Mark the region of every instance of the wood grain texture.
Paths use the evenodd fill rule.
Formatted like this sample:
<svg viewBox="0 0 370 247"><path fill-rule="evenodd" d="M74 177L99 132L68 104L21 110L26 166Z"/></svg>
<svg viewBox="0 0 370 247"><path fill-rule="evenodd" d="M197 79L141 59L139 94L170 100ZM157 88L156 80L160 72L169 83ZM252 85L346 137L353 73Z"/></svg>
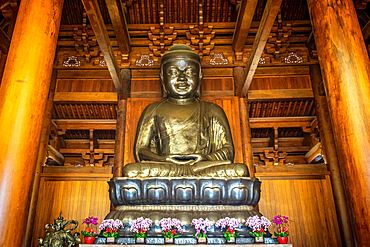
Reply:
<svg viewBox="0 0 370 247"><path fill-rule="evenodd" d="M279 11L282 0L267 0L263 14L261 20L253 45L250 55L246 64L246 68L245 75L244 84L240 92L236 93L241 97L245 97L248 91L259 62L259 60L263 52L271 30L275 21L277 15Z"/></svg>
<svg viewBox="0 0 370 247"><path fill-rule="evenodd" d="M111 92L116 92L112 79L79 79L76 78L72 79L58 79L57 84L56 92ZM65 72L60 70L58 73L58 77ZM89 75L93 72L91 71L87 71L89 72L84 72L88 75ZM71 75L72 78L75 75Z"/></svg>
<svg viewBox="0 0 370 247"><path fill-rule="evenodd" d="M327 100L325 95L320 95L319 90L319 85L322 81L319 65L315 65L311 67L311 79L315 100L315 104L320 135L322 141L328 167L331 173L331 179L333 191L333 195L335 199L335 204L338 216L338 221L342 240L345 244L348 247L354 246L354 241L353 230L351 226L349 211L347 206L344 186L341 175L341 167L338 159L336 146L330 118Z"/></svg>
<svg viewBox="0 0 370 247"><path fill-rule="evenodd" d="M259 203L260 212L266 217L270 219L277 215L283 215L287 216L293 221L289 223L290 229L289 241L293 246L308 247L338 247L342 246L340 239L335 210L334 202L331 190L330 182L327 174L325 179L301 179L297 180L293 179L281 180L278 176L271 180L264 180L261 176L262 182L261 191L261 199ZM270 226L270 232L274 229Z"/></svg>
<svg viewBox="0 0 370 247"><path fill-rule="evenodd" d="M269 75L271 76L264 76L254 77L249 89L250 90L257 90L290 89L311 89L311 85L309 73L308 75L285 76L282 70L280 76L275 75L275 76Z"/></svg>
<svg viewBox="0 0 370 247"><path fill-rule="evenodd" d="M119 0L106 0L106 6L107 6L114 30L119 47L122 54L127 54L129 53L131 49L131 45L130 36L128 31L126 19L123 10L122 2Z"/></svg>
<svg viewBox="0 0 370 247"><path fill-rule="evenodd" d="M122 93L124 96L124 98L127 98L128 94L127 88L123 85L124 81L122 76L110 42L110 40L104 23L97 0L82 0L92 28L94 32L101 51L102 52L112 79L116 89L118 93Z"/></svg>
<svg viewBox="0 0 370 247"><path fill-rule="evenodd" d="M241 3L237 20L233 36L233 41L232 46L235 52L240 52L243 50L252 22L254 14L258 1L259 0L243 0Z"/></svg>
<svg viewBox="0 0 370 247"><path fill-rule="evenodd" d="M255 167L253 161L253 155L251 135L251 131L249 123L249 113L247 109L247 105L246 98L239 98L240 117L242 145L243 161L248 167L249 169L250 177L255 177Z"/></svg>
<svg viewBox="0 0 370 247"><path fill-rule="evenodd" d="M126 121L127 99L120 98L118 101L117 118L116 130L115 141L115 149L114 154L115 160L114 158L113 175L115 177L121 177L122 175L122 170L124 163L125 133Z"/></svg>
<svg viewBox="0 0 370 247"><path fill-rule="evenodd" d="M43 165L45 164L47 153L49 138L51 123L53 104L53 99L56 85L57 71L54 70L52 76L51 80L49 93L45 109L40 137L40 144L37 159L35 174L32 184L32 192L29 209L29 212L25 237L25 244L29 247L32 237L32 229L33 223L35 219L36 209L37 202L40 182L40 173L41 175Z"/></svg>
<svg viewBox="0 0 370 247"><path fill-rule="evenodd" d="M0 230L4 235L0 240L0 246L6 246L10 243L14 246L22 246L23 237L14 238L14 229L18 229L19 234L23 235L26 227L31 186L35 170L44 111L49 91L51 77L63 5L63 0L41 1L24 0L20 6L0 89L0 133L2 137L0 141L0 220L4 223L0 224Z"/></svg>
<svg viewBox="0 0 370 247"><path fill-rule="evenodd" d="M343 165L342 173L344 176L349 198L349 202L356 231L357 246L370 246L370 200L370 157L369 153L370 147L370 89L369 85L370 77L370 63L354 6L353 1L349 0L336 1L328 0L312 0L308 1L322 74L329 102L329 107L339 155Z"/></svg>
<svg viewBox="0 0 370 247"><path fill-rule="evenodd" d="M92 177L91 174L80 174L74 178L74 181L70 181L70 175L64 176L59 176L62 174L54 174L54 176L43 176L40 181L39 198L37 205L37 210L34 224L32 240L32 246L38 246L38 241L36 240L40 237L45 237L45 230L44 228L47 223L53 223L53 220L57 218L62 211L62 216L67 220L76 220L80 223L75 231L79 232L85 229L87 225L82 225L83 220L87 217L92 216L99 218L98 222L101 223L104 218L110 211L110 202L108 192L108 186L107 182L112 175L102 174L102 181L93 181L99 178ZM81 181L82 178L86 181Z"/></svg>
<svg viewBox="0 0 370 247"><path fill-rule="evenodd" d="M268 90L249 90L248 93L248 100L267 100L286 99L302 99L313 98L313 93L311 89L272 89Z"/></svg>

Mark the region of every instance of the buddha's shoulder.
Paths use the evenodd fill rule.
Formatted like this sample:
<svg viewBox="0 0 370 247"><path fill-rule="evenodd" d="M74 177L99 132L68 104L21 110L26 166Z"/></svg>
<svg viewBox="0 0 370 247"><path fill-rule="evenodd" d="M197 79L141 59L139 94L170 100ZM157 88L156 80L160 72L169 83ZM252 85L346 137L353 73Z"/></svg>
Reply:
<svg viewBox="0 0 370 247"><path fill-rule="evenodd" d="M200 100L204 106L204 108L210 111L220 112L224 112L224 110L218 105L212 102L211 102Z"/></svg>
<svg viewBox="0 0 370 247"><path fill-rule="evenodd" d="M142 116L150 114L150 115L153 114L158 107L163 104L163 101L158 101L151 103L145 107L145 108L142 113Z"/></svg>

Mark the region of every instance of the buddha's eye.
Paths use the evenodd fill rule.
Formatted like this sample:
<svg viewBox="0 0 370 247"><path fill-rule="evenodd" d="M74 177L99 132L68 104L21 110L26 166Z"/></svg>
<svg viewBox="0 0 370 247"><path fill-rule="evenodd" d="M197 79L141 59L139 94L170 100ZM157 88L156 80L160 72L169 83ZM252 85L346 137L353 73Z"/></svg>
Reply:
<svg viewBox="0 0 370 247"><path fill-rule="evenodd" d="M176 67L172 67L174 66L170 67L167 71L168 74L172 76L176 76L180 73L179 72Z"/></svg>
<svg viewBox="0 0 370 247"><path fill-rule="evenodd" d="M190 67L185 70L185 74L188 76L191 76L196 74L193 69L193 68Z"/></svg>

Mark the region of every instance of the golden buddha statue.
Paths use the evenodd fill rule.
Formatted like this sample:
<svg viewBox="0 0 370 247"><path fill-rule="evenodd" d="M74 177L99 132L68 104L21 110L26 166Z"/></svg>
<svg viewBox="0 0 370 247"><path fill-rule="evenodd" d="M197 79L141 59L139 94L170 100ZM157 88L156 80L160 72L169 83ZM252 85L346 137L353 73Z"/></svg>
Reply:
<svg viewBox="0 0 370 247"><path fill-rule="evenodd" d="M137 128L134 150L136 163L127 164L123 169L123 176L132 178L167 177L249 177L249 172L246 164L234 163L234 147L228 120L222 108L213 103L198 99L202 78L200 57L188 46L179 44L171 47L169 51L162 58L160 69L160 78L166 99L148 105L141 115Z"/></svg>

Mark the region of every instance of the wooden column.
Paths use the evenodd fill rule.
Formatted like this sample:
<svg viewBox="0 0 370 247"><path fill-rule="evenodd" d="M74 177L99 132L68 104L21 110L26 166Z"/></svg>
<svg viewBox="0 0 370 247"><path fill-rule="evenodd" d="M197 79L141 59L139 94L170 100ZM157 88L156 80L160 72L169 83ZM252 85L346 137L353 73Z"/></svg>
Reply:
<svg viewBox="0 0 370 247"><path fill-rule="evenodd" d="M253 154L251 142L251 132L249 124L249 113L247 107L247 103L246 98L239 98L239 102L240 118L242 140L243 156L243 162L248 166L250 174L251 177L255 177L255 169L253 161ZM237 88L243 83L243 79L244 69L241 67L235 67L234 70L234 82L236 90L237 93Z"/></svg>
<svg viewBox="0 0 370 247"><path fill-rule="evenodd" d="M22 243L26 243L26 246L31 246L32 234L35 218L38 195L40 180L40 175L42 172L42 168L45 163L47 152L51 123L53 107L53 100L55 92L57 77L57 72L58 71L54 70L52 75L49 93L46 104L45 111L43 118L42 128L40 138L40 142L38 154L37 158L35 175L32 184L32 191L26 230L25 237L25 241Z"/></svg>
<svg viewBox="0 0 370 247"><path fill-rule="evenodd" d="M36 1L32 0L22 0L19 11L0 89L0 198L0 231L3 235L0 239L0 246L21 246L27 221L31 184L34 177L44 111L49 90L63 4L63 0ZM15 228L18 233L18 237L14 237Z"/></svg>
<svg viewBox="0 0 370 247"><path fill-rule="evenodd" d="M347 206L345 194L341 174L341 170L338 159L336 149L330 118L327 113L329 111L325 95L320 95L319 90L319 85L322 81L319 65L314 65L310 67L311 78L313 93L314 93L316 114L318 120L320 135L323 145L329 169L331 173L330 178L332 186L335 203L342 241L345 247L350 247L354 246L354 239L351 225L349 212Z"/></svg>
<svg viewBox="0 0 370 247"><path fill-rule="evenodd" d="M113 177L121 177L122 175L122 170L124 163L124 157L125 137L126 115L127 103L127 99L123 97L121 96L123 95L118 95L117 119L116 127L115 144L115 153L114 160L113 173Z"/></svg>
<svg viewBox="0 0 370 247"><path fill-rule="evenodd" d="M370 89L369 85L370 79L370 63L352 0L309 0L308 3L314 31L315 40L329 104L338 152L342 164L346 187L349 197L349 203L351 208L358 246L370 246L370 162Z"/></svg>
<svg viewBox="0 0 370 247"><path fill-rule="evenodd" d="M115 148L114 164L113 171L113 177L122 177L122 170L124 163L125 136L126 118L127 102L127 98L129 94L129 90L131 81L131 73L130 69L122 69L120 73L122 79L122 83L121 87L122 89L122 93L118 93L117 121L116 124Z"/></svg>
<svg viewBox="0 0 370 247"><path fill-rule="evenodd" d="M248 113L246 98L239 98L239 104L241 121L242 139L243 155L243 159L244 163L248 166L250 174L250 177L255 177L255 169L253 161L253 154L251 142L251 132L249 124L249 111Z"/></svg>

